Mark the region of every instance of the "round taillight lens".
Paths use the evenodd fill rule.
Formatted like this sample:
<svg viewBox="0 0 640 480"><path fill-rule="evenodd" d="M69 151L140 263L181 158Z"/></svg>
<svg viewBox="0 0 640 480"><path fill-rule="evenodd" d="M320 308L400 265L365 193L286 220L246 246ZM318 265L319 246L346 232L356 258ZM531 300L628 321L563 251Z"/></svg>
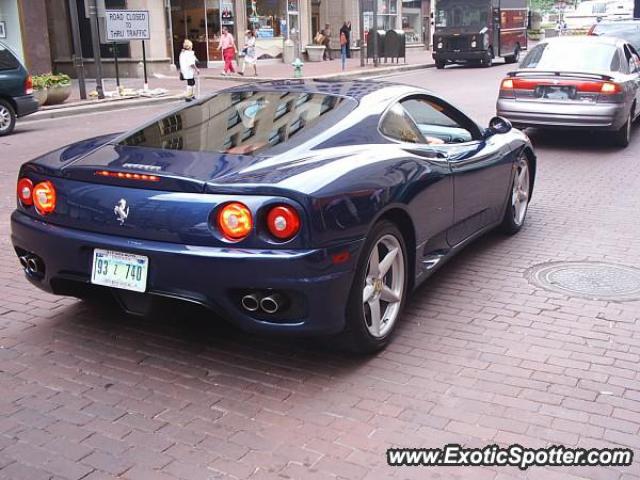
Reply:
<svg viewBox="0 0 640 480"><path fill-rule="evenodd" d="M282 205L271 208L267 215L267 226L270 233L276 238L280 240L288 240L294 237L300 229L301 224L299 214L293 207Z"/></svg>
<svg viewBox="0 0 640 480"><path fill-rule="evenodd" d="M56 205L56 192L53 183L49 181L45 181L37 184L33 189L32 200L36 209L40 214L44 215L54 212Z"/></svg>
<svg viewBox="0 0 640 480"><path fill-rule="evenodd" d="M18 198L22 205L29 206L33 204L32 194L33 190L33 184L31 180L27 178L20 178L17 184L17 194Z"/></svg>
<svg viewBox="0 0 640 480"><path fill-rule="evenodd" d="M251 212L247 206L239 202L233 202L225 205L218 211L217 220L218 227L225 238L232 241L238 241L249 235L253 227L253 221Z"/></svg>

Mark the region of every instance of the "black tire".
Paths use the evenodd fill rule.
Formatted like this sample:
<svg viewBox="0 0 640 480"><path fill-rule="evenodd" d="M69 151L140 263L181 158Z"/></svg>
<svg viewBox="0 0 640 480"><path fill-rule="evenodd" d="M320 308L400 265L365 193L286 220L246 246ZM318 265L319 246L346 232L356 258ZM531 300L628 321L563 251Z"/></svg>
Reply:
<svg viewBox="0 0 640 480"><path fill-rule="evenodd" d="M486 68L488 68L492 67L493 63L493 51L490 47L485 58L482 62L482 66Z"/></svg>
<svg viewBox="0 0 640 480"><path fill-rule="evenodd" d="M518 63L520 60L520 47L516 45L516 48L513 55L512 55L505 57L505 62L508 64Z"/></svg>
<svg viewBox="0 0 640 480"><path fill-rule="evenodd" d="M505 235L514 235L521 229L525 222L531 190L532 181L531 180L531 163L526 154L523 151L516 162L509 191L509 196L502 221L499 228ZM528 171L527 178L527 196L524 214L521 219L517 219L516 208L513 204L514 187L521 171L521 165L522 161L525 164Z"/></svg>
<svg viewBox="0 0 640 480"><path fill-rule="evenodd" d="M439 69L444 69L446 64L446 62L441 60L436 60L435 63L436 68Z"/></svg>
<svg viewBox="0 0 640 480"><path fill-rule="evenodd" d="M620 129L616 131L612 134L612 141L614 145L621 148L625 148L629 145L631 136L632 122L633 115L631 111L626 121Z"/></svg>
<svg viewBox="0 0 640 480"><path fill-rule="evenodd" d="M366 354L376 352L386 347L389 343L400 319L407 294L409 267L405 239L396 225L386 220L382 220L375 225L369 234L361 252L353 282L351 288L346 313L346 323L344 331L340 335L341 346L345 349L355 353ZM390 235L395 237L401 247L404 267L404 281L399 310L393 324L390 329L384 336L375 337L369 332L366 321L366 317L363 305L363 291L367 274L369 258L373 249L383 237Z"/></svg>
<svg viewBox="0 0 640 480"><path fill-rule="evenodd" d="M12 133L15 127L16 119L16 114L14 109L12 105L7 101L3 99L0 99L0 136L8 135L8 134Z"/></svg>

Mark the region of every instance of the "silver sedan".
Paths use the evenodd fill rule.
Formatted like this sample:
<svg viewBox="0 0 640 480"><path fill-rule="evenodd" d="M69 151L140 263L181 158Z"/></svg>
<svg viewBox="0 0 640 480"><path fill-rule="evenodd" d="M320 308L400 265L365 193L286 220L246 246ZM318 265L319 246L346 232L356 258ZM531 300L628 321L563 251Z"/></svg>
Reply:
<svg viewBox="0 0 640 480"><path fill-rule="evenodd" d="M634 47L624 40L612 37L575 36L555 38L542 42L531 49L516 71L511 72L502 80L497 106L497 114L508 119L516 126L523 128L529 127L550 128L577 128L609 131L615 145L626 147L630 140L632 122L640 116L640 57Z"/></svg>

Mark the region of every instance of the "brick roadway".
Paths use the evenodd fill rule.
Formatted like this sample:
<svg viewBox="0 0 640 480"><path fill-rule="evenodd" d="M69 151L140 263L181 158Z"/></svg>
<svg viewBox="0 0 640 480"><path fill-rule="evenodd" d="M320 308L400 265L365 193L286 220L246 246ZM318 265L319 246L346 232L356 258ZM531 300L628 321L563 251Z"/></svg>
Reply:
<svg viewBox="0 0 640 480"><path fill-rule="evenodd" d="M617 303L570 298L529 285L524 273L538 263L559 260L595 260L640 266L640 160L640 128L628 150L619 151L602 145L601 139L592 135L533 135L540 159L538 182L526 228L513 238L491 234L470 246L411 297L394 343L384 352L372 358L356 358L302 340L261 338L237 332L202 310L171 306L150 319L128 318L104 302L96 305L42 294L27 284L9 244L8 217L14 202L15 176L21 161L72 140L137 124L153 110L134 110L23 124L16 135L1 139L0 334L0 476L4 479L204 479L208 478L303 479L467 478L472 479L639 479L640 462L626 468L533 468L523 473L514 468L390 468L385 465L385 449L391 446L438 447L449 442L480 446L490 443L536 446L559 444L588 447L640 446L640 302ZM395 78L423 84L445 93L486 123L492 111L498 79L507 67L489 69L425 71Z"/></svg>

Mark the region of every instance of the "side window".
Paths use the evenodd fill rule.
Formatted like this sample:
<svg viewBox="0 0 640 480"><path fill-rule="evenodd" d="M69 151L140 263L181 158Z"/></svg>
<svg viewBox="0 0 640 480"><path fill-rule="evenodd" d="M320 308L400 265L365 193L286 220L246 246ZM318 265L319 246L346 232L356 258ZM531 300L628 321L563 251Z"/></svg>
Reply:
<svg viewBox="0 0 640 480"><path fill-rule="evenodd" d="M462 143L472 141L474 137L467 118L462 118L460 113L447 106L426 97L421 97L417 98L413 98L403 101L402 105L414 121L423 137L426 139L426 143L435 144L451 144Z"/></svg>
<svg viewBox="0 0 640 480"><path fill-rule="evenodd" d="M426 143L423 137L413 121L402 106L401 104L397 103L387 111L380 126L381 132L386 136L403 142L414 143Z"/></svg>
<svg viewBox="0 0 640 480"><path fill-rule="evenodd" d="M637 53L632 46L628 44L624 46L625 54L626 59L629 67L629 73L638 73L640 70L640 58Z"/></svg>
<svg viewBox="0 0 640 480"><path fill-rule="evenodd" d="M17 60L13 55L7 48L0 44L0 71L7 70L12 70L18 68L19 64Z"/></svg>

